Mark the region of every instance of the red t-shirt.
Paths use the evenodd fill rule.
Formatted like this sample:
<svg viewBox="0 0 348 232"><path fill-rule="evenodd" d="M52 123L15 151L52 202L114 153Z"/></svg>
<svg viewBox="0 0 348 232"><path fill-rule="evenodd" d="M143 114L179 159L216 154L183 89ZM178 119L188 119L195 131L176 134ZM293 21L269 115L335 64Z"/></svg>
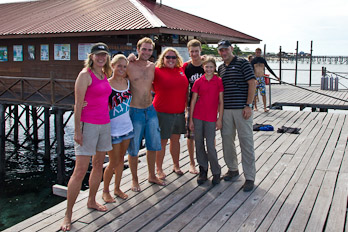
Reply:
<svg viewBox="0 0 348 232"><path fill-rule="evenodd" d="M219 94L224 91L222 80L221 78L215 75L213 77L210 81L207 80L204 74L202 77L195 81L191 92L198 93L198 97L194 108L193 117L200 120L211 122L216 122L219 102Z"/></svg>
<svg viewBox="0 0 348 232"><path fill-rule="evenodd" d="M153 103L154 107L157 112L168 113L183 113L185 110L185 106L187 98L188 82L186 77L182 68L174 68L172 69L164 67L165 68L160 68L156 67L155 72L155 76L153 84L155 95Z"/></svg>

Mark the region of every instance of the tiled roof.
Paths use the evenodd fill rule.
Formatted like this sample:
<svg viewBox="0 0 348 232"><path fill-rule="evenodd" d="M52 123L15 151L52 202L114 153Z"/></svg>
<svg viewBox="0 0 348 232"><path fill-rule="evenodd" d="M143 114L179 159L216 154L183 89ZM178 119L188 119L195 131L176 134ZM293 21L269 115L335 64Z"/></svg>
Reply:
<svg viewBox="0 0 348 232"><path fill-rule="evenodd" d="M259 39L250 36L226 27L204 19L149 0L43 0L37 1L14 3L0 4L0 39L14 37L23 37L35 35L39 37L47 35L79 33L101 33L124 34L126 33L135 34L137 30L151 30L160 33L184 34L188 32L194 33L194 35L211 36L216 38L216 36L233 38L243 40L250 42L259 42ZM164 28L167 32L163 32Z"/></svg>

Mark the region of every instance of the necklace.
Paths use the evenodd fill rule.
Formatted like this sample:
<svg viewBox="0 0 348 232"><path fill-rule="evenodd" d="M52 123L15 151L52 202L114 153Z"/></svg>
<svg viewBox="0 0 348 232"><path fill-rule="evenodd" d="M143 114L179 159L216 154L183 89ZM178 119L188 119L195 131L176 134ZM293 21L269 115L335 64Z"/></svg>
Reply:
<svg viewBox="0 0 348 232"><path fill-rule="evenodd" d="M98 71L97 73L95 69L93 69L93 73L97 76L98 79L102 80L104 78L103 73L102 71L102 74L99 74Z"/></svg>

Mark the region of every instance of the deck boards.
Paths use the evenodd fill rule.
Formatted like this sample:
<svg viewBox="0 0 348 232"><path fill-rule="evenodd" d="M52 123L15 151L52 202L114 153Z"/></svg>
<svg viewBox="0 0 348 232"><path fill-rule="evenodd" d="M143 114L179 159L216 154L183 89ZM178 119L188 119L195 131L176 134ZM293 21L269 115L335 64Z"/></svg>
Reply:
<svg viewBox="0 0 348 232"><path fill-rule="evenodd" d="M163 167L168 175L166 179L167 185L163 187L147 183L147 169L145 157L140 158L138 174L142 192L136 193L130 191L131 177L129 168L124 171L120 187L130 196L127 200L117 198L115 203L107 204L109 211L104 213L86 209L88 190L81 193L74 208L72 231L210 231L347 231L348 161L348 118L346 114L277 110L272 110L268 113L262 113L262 102L258 102L259 112L254 113L254 123L266 123L274 126L275 132L254 131L254 141L257 171L254 191L247 193L242 191L244 179L241 163L239 165L240 176L235 182L222 182L215 187L211 187L211 172L208 173L210 181L201 186L197 186L196 176L188 172L189 162L186 141L181 141L181 158L180 163L185 175L179 176L172 172L172 160L167 150ZM57 231L65 212L66 201L55 206L6 230L9 231ZM327 100L323 97L314 96L305 92L297 93L282 86L272 86L272 102L290 101L294 99L299 102L315 103L346 104L335 100ZM221 137L218 131L216 139L216 147L223 174L228 170L223 159ZM300 134L277 133L276 129L282 126L301 128ZM347 93L335 91L334 96L347 99ZM102 183L96 196L101 202ZM239 162L241 162L239 142L236 141ZM109 189L114 189L112 183Z"/></svg>
<svg viewBox="0 0 348 232"><path fill-rule="evenodd" d="M285 85L272 85L272 92L271 96L272 100L271 104L275 106L293 106L329 109L343 109L348 110L348 102L346 102L348 99L348 91L344 90L336 91L322 90L318 87L304 87L305 89L303 89L297 87ZM263 109L263 106L261 105L262 101L259 101L257 105L259 109ZM319 93L310 92L306 90L304 90L308 89ZM266 91L268 91L268 87Z"/></svg>

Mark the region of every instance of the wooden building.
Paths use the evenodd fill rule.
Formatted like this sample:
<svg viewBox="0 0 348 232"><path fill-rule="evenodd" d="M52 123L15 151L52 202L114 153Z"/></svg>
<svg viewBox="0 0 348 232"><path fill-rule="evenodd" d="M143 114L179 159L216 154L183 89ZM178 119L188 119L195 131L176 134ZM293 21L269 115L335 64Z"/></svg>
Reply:
<svg viewBox="0 0 348 232"><path fill-rule="evenodd" d="M127 54L135 51L137 41L142 37L147 36L152 38L156 44L154 55L157 56L161 51L162 46L185 47L188 40L196 37L204 43L217 43L221 38L228 39L234 43L260 43L259 39L199 17L186 13L164 5L153 0L42 0L26 2L1 4L0 11L0 70L0 76L27 77L53 78L62 79L74 79L83 66L83 61L92 43L103 42L109 45L112 53L123 52Z"/></svg>

